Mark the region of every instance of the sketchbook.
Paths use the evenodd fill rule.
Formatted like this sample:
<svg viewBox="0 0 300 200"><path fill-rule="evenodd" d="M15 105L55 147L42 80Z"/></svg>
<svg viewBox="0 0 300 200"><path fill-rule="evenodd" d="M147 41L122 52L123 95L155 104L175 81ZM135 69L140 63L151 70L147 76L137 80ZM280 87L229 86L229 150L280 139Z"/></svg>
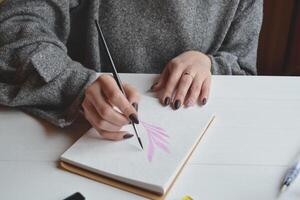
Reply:
<svg viewBox="0 0 300 200"><path fill-rule="evenodd" d="M144 147L143 151L140 147L136 137L120 141L110 141L102 139L95 129L91 129L69 148L66 152L61 155L61 166L66 169L73 172L141 195L146 196L143 192L139 193L135 192L133 188L160 196L165 195L195 148L212 122L214 118L213 114L204 107L197 106L190 108L182 108L175 111L168 107L162 107L157 99L153 97L143 96L139 106L139 115L140 123L136 126ZM128 125L122 129L133 133L132 125ZM116 184L107 183L108 178L112 181L116 181ZM120 187L120 184L128 185L128 187ZM80 173L80 169L88 173ZM96 178L97 174L101 177ZM106 181L100 181L104 178Z"/></svg>

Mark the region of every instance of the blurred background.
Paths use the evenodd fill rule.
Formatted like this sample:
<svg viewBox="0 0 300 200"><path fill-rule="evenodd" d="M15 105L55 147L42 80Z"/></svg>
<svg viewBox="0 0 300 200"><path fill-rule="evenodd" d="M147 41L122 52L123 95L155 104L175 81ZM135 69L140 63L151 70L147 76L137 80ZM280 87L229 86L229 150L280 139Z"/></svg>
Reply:
<svg viewBox="0 0 300 200"><path fill-rule="evenodd" d="M258 54L258 71L260 75L300 75L300 0L264 0L264 20L261 34L259 47Z"/></svg>

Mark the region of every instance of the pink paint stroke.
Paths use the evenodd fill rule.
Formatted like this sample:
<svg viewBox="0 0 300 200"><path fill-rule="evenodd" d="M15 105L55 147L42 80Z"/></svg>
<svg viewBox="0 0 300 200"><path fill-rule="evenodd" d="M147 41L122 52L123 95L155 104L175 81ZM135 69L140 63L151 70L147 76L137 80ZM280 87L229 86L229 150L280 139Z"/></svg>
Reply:
<svg viewBox="0 0 300 200"><path fill-rule="evenodd" d="M169 136L164 129L161 128L144 122L141 122L147 133L149 144L148 143L148 148L147 157L149 162L151 162L153 159L155 148L156 147L166 152L166 153L170 153L170 151L168 147L168 142Z"/></svg>
<svg viewBox="0 0 300 200"><path fill-rule="evenodd" d="M148 131L146 132L151 132L153 137L158 138L158 140L160 140L165 143L169 143L167 140L170 138L163 135L158 132L158 133L154 131L156 130L152 130L148 128L144 128Z"/></svg>
<svg viewBox="0 0 300 200"><path fill-rule="evenodd" d="M147 128L148 128L152 131L158 132L160 134L166 137L169 137L169 135L167 135L165 130L159 127L154 126L143 122L144 127Z"/></svg>
<svg viewBox="0 0 300 200"><path fill-rule="evenodd" d="M164 136L162 137L169 138L169 136L165 133L167 132L157 130L154 128L148 127L154 134Z"/></svg>
<svg viewBox="0 0 300 200"><path fill-rule="evenodd" d="M166 131L160 127L149 124L145 122L142 122L144 126L150 127L156 129L157 130L165 133ZM167 135L166 135L167 137L169 136Z"/></svg>
<svg viewBox="0 0 300 200"><path fill-rule="evenodd" d="M155 144L160 148L164 150L166 153L170 153L170 151L166 145L157 140L154 140Z"/></svg>
<svg viewBox="0 0 300 200"><path fill-rule="evenodd" d="M153 158L154 152L154 147L155 149L152 139L148 133L148 142L149 140L148 150L147 157L149 162L151 162Z"/></svg>

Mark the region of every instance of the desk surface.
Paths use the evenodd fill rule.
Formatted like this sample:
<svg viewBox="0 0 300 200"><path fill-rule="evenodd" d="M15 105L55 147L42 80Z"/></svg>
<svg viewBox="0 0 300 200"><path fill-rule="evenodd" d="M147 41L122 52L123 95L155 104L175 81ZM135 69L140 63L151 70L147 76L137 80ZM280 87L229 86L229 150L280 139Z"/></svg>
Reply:
<svg viewBox="0 0 300 200"><path fill-rule="evenodd" d="M287 168L300 150L300 78L292 77L252 77L230 76L214 76L211 95L207 106L215 113L217 117L215 122L202 141L168 196L168 200L178 200L187 193L196 199L215 200L229 199L234 200L269 200L276 199L280 181ZM65 129L61 129L54 127L48 123L34 118L17 110L2 108L0 110L0 189L1 199L40 199L47 200L62 199L79 190L88 200L99 199L118 199L127 200L144 199L137 196L64 171L57 168L58 157L83 134L89 127L85 121L79 120L72 126ZM123 74L124 81L134 84L141 92L145 93L155 77L154 75L137 75ZM300 199L300 177L282 199Z"/></svg>

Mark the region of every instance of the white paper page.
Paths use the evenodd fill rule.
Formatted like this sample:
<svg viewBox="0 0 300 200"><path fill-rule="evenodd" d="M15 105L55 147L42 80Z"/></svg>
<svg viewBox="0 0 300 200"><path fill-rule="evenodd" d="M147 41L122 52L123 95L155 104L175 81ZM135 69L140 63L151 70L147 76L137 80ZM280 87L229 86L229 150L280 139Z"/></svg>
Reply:
<svg viewBox="0 0 300 200"><path fill-rule="evenodd" d="M159 136L165 140L159 142L164 143L169 152L162 149L155 145L152 160L149 159L148 150L149 152L149 137L147 132L142 124L137 125L137 129L144 146L144 150L141 149L135 136L128 140L114 141L103 140L96 131L95 129L91 129L83 136L69 149L61 156L62 160L89 170L149 190L160 194L164 193L172 182L183 163L211 120L213 116L206 108L197 106L190 108L182 108L176 111L173 110L169 107L162 107L156 98L143 96L139 106L139 117L140 121L155 125L164 129L169 137ZM135 134L131 124L123 128L133 134Z"/></svg>

